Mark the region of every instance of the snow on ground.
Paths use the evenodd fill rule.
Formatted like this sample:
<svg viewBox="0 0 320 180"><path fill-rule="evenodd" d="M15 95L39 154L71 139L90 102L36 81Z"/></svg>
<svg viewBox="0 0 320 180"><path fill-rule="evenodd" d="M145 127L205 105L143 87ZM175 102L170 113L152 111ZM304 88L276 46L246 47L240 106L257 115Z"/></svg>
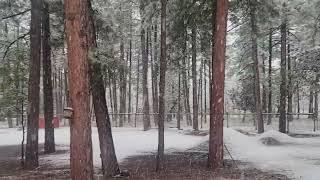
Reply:
<svg viewBox="0 0 320 180"><path fill-rule="evenodd" d="M141 129L133 128L114 128L112 129L116 152L118 160L120 161L129 156L141 154L151 152L155 152L157 149L158 132L157 129L152 129L148 131L142 131ZM165 134L165 149L168 150L173 149L184 150L196 146L196 145L205 141L209 138L203 137L187 135L183 134L183 133L173 129L166 129ZM17 145L21 143L22 137L22 131L18 131L15 129L0 129L0 136L5 138L1 138L0 145ZM55 136L56 144L58 145L57 149L62 150L69 149L70 139L70 133L69 128L60 128L55 130ZM96 128L92 128L93 156L95 166L100 167L100 154L98 133ZM69 164L69 159L68 155L51 155L45 158L42 162L51 162L55 164ZM39 143L44 143L44 131L42 128L39 132Z"/></svg>
<svg viewBox="0 0 320 180"><path fill-rule="evenodd" d="M272 130L258 136L250 137L232 129L225 128L224 139L227 146L230 150L235 159L251 163L255 166L262 169L270 170L287 175L294 178L306 180L320 180L320 137L312 138L293 138L284 134ZM272 146L264 145L258 140L265 137L271 137L279 141L282 145Z"/></svg>
<svg viewBox="0 0 320 180"><path fill-rule="evenodd" d="M253 136L247 136L237 131L230 128L224 128L224 140L234 159L249 163L249 165L267 171L273 171L284 174L297 179L310 180L320 180L320 137L306 138L294 138L273 130L267 132L261 135ZM153 129L149 131L143 131L139 129L131 128L113 128L113 134L117 156L120 161L129 156L155 152L157 148L157 130ZM165 134L165 147L167 152L172 149L184 150L195 146L208 140L208 136L194 136L186 135L182 132L175 129L166 129ZM17 145L21 143L21 136L22 132L15 129L0 129L0 146L5 145ZM70 138L69 133L69 128L60 128L55 130L55 136L57 145L57 149L69 149ZM61 154L59 155L51 155L44 158L40 159L41 163L48 163L52 165L56 164L61 165L69 165L69 154ZM93 144L93 151L94 165L100 168L100 156L99 143L97 129L93 128L92 136ZM260 140L260 138L271 137L280 142L280 145L276 145L272 146L263 144ZM39 142L44 143L44 130L39 130Z"/></svg>

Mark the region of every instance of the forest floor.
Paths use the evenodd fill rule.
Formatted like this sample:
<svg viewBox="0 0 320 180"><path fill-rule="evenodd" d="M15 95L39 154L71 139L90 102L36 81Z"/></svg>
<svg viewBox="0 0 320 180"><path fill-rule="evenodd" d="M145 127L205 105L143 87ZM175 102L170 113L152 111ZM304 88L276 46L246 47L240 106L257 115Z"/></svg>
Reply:
<svg viewBox="0 0 320 180"><path fill-rule="evenodd" d="M156 179L177 180L205 180L218 179L216 180L233 179L260 180L285 180L290 178L283 175L265 171L262 171L256 168L249 168L246 162L235 161L226 159L222 168L215 172L214 172L207 168L207 155L206 150L208 146L207 141L193 148L183 151L170 150L170 153L165 155L165 167L159 173L155 171L156 154L151 153L144 155L138 155L129 157L120 163L121 169L129 172L130 176L121 178L117 177L108 179L121 179L144 180ZM43 162L40 164L42 164L38 169L31 171L21 169L20 161L16 159L19 154L19 146L0 146L0 180L26 180L61 179L70 179L70 171L69 166L63 165L52 166ZM58 151L54 154L69 154L65 151ZM42 159L45 155L41 153L40 155ZM99 173L100 172L97 168L95 172ZM40 145L41 148L44 145Z"/></svg>
<svg viewBox="0 0 320 180"><path fill-rule="evenodd" d="M267 179L295 179L318 180L320 168L320 138L313 135L309 137L305 135L301 138L294 138L276 131L269 131L261 135L256 134L245 130L234 130L230 128L225 128L224 133L225 151L225 159L223 168L214 173L207 168L208 136L208 131L203 131L195 132L191 130L178 131L175 129L166 129L165 134L165 168L159 173L155 173L155 154L157 147L157 130L143 131L139 129L129 128L113 128L113 134L117 156L120 163L121 169L130 171L130 179L200 179ZM43 149L43 144L39 145L39 161L40 167L32 171L27 171L20 168L21 133L15 129L0 129L0 180L23 179L70 179L69 158L69 128L58 128L55 133L57 148L57 153L46 155L42 153ZM93 154L95 171L98 175L100 171L99 143L96 129L93 127ZM40 129L39 134L39 143L43 143L44 132Z"/></svg>

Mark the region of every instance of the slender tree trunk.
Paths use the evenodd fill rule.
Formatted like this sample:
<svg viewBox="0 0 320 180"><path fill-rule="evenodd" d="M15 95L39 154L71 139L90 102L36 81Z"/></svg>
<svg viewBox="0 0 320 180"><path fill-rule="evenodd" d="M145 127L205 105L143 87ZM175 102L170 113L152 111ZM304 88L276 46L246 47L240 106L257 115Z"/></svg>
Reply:
<svg viewBox="0 0 320 180"><path fill-rule="evenodd" d="M43 80L44 102L44 107L45 129L45 146L44 144L45 153L51 153L55 152L55 148L54 129L52 121L53 119L53 96L52 81L51 74L52 76L51 63L51 57L50 36L50 25L49 10L49 6L47 2L44 2L43 5L42 28L43 33L42 44L42 51L43 55L42 62L43 60L42 66L43 64Z"/></svg>
<svg viewBox="0 0 320 180"><path fill-rule="evenodd" d="M9 128L13 128L13 124L12 115L12 111L9 109L7 112L7 116L8 126Z"/></svg>
<svg viewBox="0 0 320 180"><path fill-rule="evenodd" d="M191 121L190 107L189 92L188 78L187 73L187 66L186 61L187 55L186 57L187 41L187 32L185 32L185 38L186 38L184 43L183 50L183 55L182 64L183 68L182 75L182 80L184 92L184 104L186 116L187 125L190 126L192 124Z"/></svg>
<svg viewBox="0 0 320 180"><path fill-rule="evenodd" d="M206 64L208 63L205 63L204 66L204 122L206 125L207 121L207 78L206 74L207 70L206 69ZM211 75L210 73L209 76Z"/></svg>
<svg viewBox="0 0 320 180"><path fill-rule="evenodd" d="M223 126L224 104L224 93L225 71L225 60L226 42L227 24L228 4L228 0L221 0L216 2L216 8L213 8L213 42L212 52L214 61L212 63L212 79L214 83L214 86L212 86L212 91L210 112L210 123L209 146L209 156L208 163L209 167L214 170L222 166L223 162Z"/></svg>
<svg viewBox="0 0 320 180"><path fill-rule="evenodd" d="M177 129L180 130L181 128L181 73L179 70L178 85L178 105L177 120Z"/></svg>
<svg viewBox="0 0 320 180"><path fill-rule="evenodd" d="M132 41L130 38L129 45L129 81L128 86L129 84L128 97L128 122L130 125L131 121L131 117L132 109L131 103L133 102L131 102L132 94Z"/></svg>
<svg viewBox="0 0 320 180"><path fill-rule="evenodd" d="M108 83L109 95L110 101L109 99L110 103L110 106L112 110L112 114L114 111L114 110L113 107L114 109L113 102L113 96L112 87L111 78L112 74L111 76L111 72L112 71L108 70ZM113 116L113 114L111 119L112 121Z"/></svg>
<svg viewBox="0 0 320 180"><path fill-rule="evenodd" d="M272 114L271 116L272 110L272 54L272 36L273 32L271 28L270 27L269 34L269 48L268 46L269 52L269 59L268 80L269 90L268 93L269 93L268 96L268 118L267 125L270 125L272 122Z"/></svg>
<svg viewBox="0 0 320 180"><path fill-rule="evenodd" d="M138 109L139 105L139 92L140 76L140 57L138 57L137 64L137 76L136 91L136 109L135 114L136 112L135 117L135 121L134 123L136 128L137 116L138 111L139 107Z"/></svg>
<svg viewBox="0 0 320 180"><path fill-rule="evenodd" d="M27 137L26 154L25 165L27 169L32 169L38 166L38 133L39 109L40 77L40 59L41 51L40 53L41 45L41 20L42 0L31 0L31 20L30 41L31 43L30 47L31 53L29 68L29 77L28 96L27 129Z"/></svg>
<svg viewBox="0 0 320 180"><path fill-rule="evenodd" d="M258 133L263 133L264 131L264 127L263 120L261 103L260 88L260 81L258 55L258 44L257 40L258 28L256 24L256 0L252 0L251 3L250 11L251 31L252 54L252 58L254 62L254 75L255 102L256 119L258 127Z"/></svg>
<svg viewBox="0 0 320 180"><path fill-rule="evenodd" d="M293 110L293 97L292 74L291 65L290 48L290 44L288 41L287 48L287 62L288 78L288 104L287 109L288 117L288 121L293 121L293 114L292 116ZM289 35L289 30L288 33Z"/></svg>
<svg viewBox="0 0 320 180"><path fill-rule="evenodd" d="M158 59L158 39L157 41L158 34L158 30L157 23L155 23L154 30L154 59L153 57L154 65L152 79L154 87L153 86L154 91L153 104L153 111L154 113L158 113L159 107L159 97L158 88L159 90L158 83L159 66ZM158 116L156 115L154 116L155 120L155 124L158 124Z"/></svg>
<svg viewBox="0 0 320 180"><path fill-rule="evenodd" d="M149 101L148 86L148 59L146 43L145 35L145 31L143 28L141 31L141 45L142 53L143 71L143 111L144 112L143 119L143 127L145 131L149 130L151 128L150 119Z"/></svg>
<svg viewBox="0 0 320 180"><path fill-rule="evenodd" d="M286 17L281 21L283 21L281 25L281 66L280 73L281 77L280 92L280 105L279 110L280 114L279 121L279 131L283 133L286 133L286 107L287 87L286 83L287 79L286 69L287 49L287 40L286 42L287 36L287 21Z"/></svg>
<svg viewBox="0 0 320 180"><path fill-rule="evenodd" d="M68 51L68 63L69 71L68 75L69 81L71 106L73 109L73 115L70 121L71 138L70 143L71 178L74 180L89 180L93 179L92 145L91 138L90 104L89 79L89 64L88 60L89 48L88 36L89 18L89 1L74 0L72 1L65 1L66 26Z"/></svg>
<svg viewBox="0 0 320 180"><path fill-rule="evenodd" d="M119 123L119 127L123 127L125 118L125 115L124 115L126 107L126 77L125 73L126 65L124 57L124 46L123 39L121 36L120 49L120 59L121 65L119 74L120 78L120 106L119 113L120 111Z"/></svg>
<svg viewBox="0 0 320 180"><path fill-rule="evenodd" d="M262 90L262 112L265 113L267 112L267 93L265 80L266 75L265 60L266 58L264 54L262 54L262 69L263 75Z"/></svg>
<svg viewBox="0 0 320 180"><path fill-rule="evenodd" d="M156 170L158 171L163 168L164 154L164 128L165 108L165 98L166 70L167 66L166 57L166 8L167 0L161 0L161 44L160 65L160 71L159 92L159 108L158 129L158 146L157 163Z"/></svg>
<svg viewBox="0 0 320 180"><path fill-rule="evenodd" d="M313 100L314 98L314 94L313 89L311 84L310 88L309 101L309 113L308 118L311 118L312 117L311 113L312 115L314 113L314 109L313 104L314 104Z"/></svg>
<svg viewBox="0 0 320 180"><path fill-rule="evenodd" d="M112 79L112 83L113 87L112 85L113 101L113 106L114 104L113 111L114 117L113 121L117 127L118 117L118 103L117 88L116 74L116 70L115 69L112 73L112 76L111 81Z"/></svg>
<svg viewBox="0 0 320 180"><path fill-rule="evenodd" d="M297 117L299 120L300 116L300 91L299 84L297 84L297 113L298 113Z"/></svg>
<svg viewBox="0 0 320 180"><path fill-rule="evenodd" d="M203 60L201 60L200 67L200 71L199 84L198 88L199 86L198 95L198 99L200 110L200 126L202 129L203 123L203 105L202 107L203 103L202 98L203 92L202 94L203 90L202 92L203 88L202 81L203 76L202 78L203 74Z"/></svg>
<svg viewBox="0 0 320 180"><path fill-rule="evenodd" d="M199 130L198 123L198 106L197 89L197 68L196 70L197 64L196 65L197 61L196 55L197 57L196 45L196 41L197 29L195 23L192 28L192 65L192 73L193 91L193 128L196 132L197 131Z"/></svg>

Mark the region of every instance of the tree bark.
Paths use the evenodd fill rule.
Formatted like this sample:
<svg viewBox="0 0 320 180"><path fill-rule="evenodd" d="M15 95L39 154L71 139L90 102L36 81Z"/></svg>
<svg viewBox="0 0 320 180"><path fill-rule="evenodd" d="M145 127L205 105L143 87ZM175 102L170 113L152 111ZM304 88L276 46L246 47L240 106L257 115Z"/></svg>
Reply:
<svg viewBox="0 0 320 180"><path fill-rule="evenodd" d="M197 65L196 58L197 54L196 45L196 41L197 29L195 23L192 28L192 33L191 37L192 39L192 72L193 96L193 128L196 132L197 131L199 130L198 123L198 105L197 88L197 68L196 70Z"/></svg>
<svg viewBox="0 0 320 180"><path fill-rule="evenodd" d="M129 87L127 88L129 88L128 93L128 122L130 125L131 121L132 105L131 106L132 101L131 103L132 93L132 41L130 38L129 45L129 84L128 82Z"/></svg>
<svg viewBox="0 0 320 180"><path fill-rule="evenodd" d="M126 107L126 74L125 76L126 63L124 57L124 44L123 39L121 36L120 49L120 63L121 63L119 75L120 77L120 106L119 113L120 111L119 123L119 127L123 127L125 118L125 115L124 115Z"/></svg>
<svg viewBox="0 0 320 180"><path fill-rule="evenodd" d="M38 132L39 110L40 76L40 59L41 51L40 53L41 45L41 20L42 0L31 0L31 21L30 40L31 44L30 53L31 55L29 65L29 77L28 96L28 100L27 123L27 137L26 154L25 165L27 169L32 169L38 166Z"/></svg>
<svg viewBox="0 0 320 180"><path fill-rule="evenodd" d="M272 122L272 114L271 116L272 110L272 54L272 38L273 32L271 28L270 27L269 34L269 45L268 49L269 53L269 60L268 79L268 83L269 87L268 92L269 93L268 96L268 118L267 125L270 125Z"/></svg>
<svg viewBox="0 0 320 180"><path fill-rule="evenodd" d="M182 77L184 93L184 104L186 116L187 125L190 126L192 124L191 121L190 107L189 90L188 80L187 69L187 65L186 61L187 55L186 57L187 40L187 32L185 32L185 38L186 38L184 43L183 50L182 54L183 52L182 67L183 65Z"/></svg>
<svg viewBox="0 0 320 180"><path fill-rule="evenodd" d="M313 89L311 84L310 88L309 101L309 113L308 118L310 118L313 116L311 114L315 113L314 112L314 106L313 108L314 102L313 103L314 98L314 94Z"/></svg>
<svg viewBox="0 0 320 180"><path fill-rule="evenodd" d="M114 116L113 121L117 127L118 117L118 102L117 89L116 70L113 70L112 75L112 79L111 77L112 83L113 87L112 85L113 101L113 112Z"/></svg>
<svg viewBox="0 0 320 180"><path fill-rule="evenodd" d="M136 91L136 109L135 114L136 112L135 117L134 123L135 125L134 124L135 128L137 124L137 116L139 104L139 92L140 76L140 57L138 57L137 64L137 76Z"/></svg>
<svg viewBox="0 0 320 180"><path fill-rule="evenodd" d="M283 17L281 27L281 62L280 73L281 77L280 92L280 103L279 110L280 114L279 119L279 131L283 133L286 133L286 107L287 87L286 82L287 76L286 72L287 46L287 41L286 43L287 35L287 21L286 17ZM285 4L284 7L282 8L285 8Z"/></svg>
<svg viewBox="0 0 320 180"><path fill-rule="evenodd" d="M107 177L111 177L120 174L120 170L115 152L114 144L112 135L110 119L109 117L107 104L106 103L106 95L102 71L101 67L102 67L101 63L90 59L90 84L92 91L92 97L94 109L98 131L101 156L103 174ZM96 34L93 15L93 11L90 0L88 0L89 5L90 19L90 24L89 29L91 50L93 53L97 47L96 38Z"/></svg>
<svg viewBox="0 0 320 180"><path fill-rule="evenodd" d="M221 0L216 2L216 10L213 10L213 21L215 22L213 26L213 42L212 52L214 61L212 63L212 79L214 83L212 87L210 111L210 123L209 146L209 156L208 163L209 167L214 170L222 166L223 162L223 126L224 104L224 93L225 71L225 60L226 42L227 24L228 4L228 0Z"/></svg>
<svg viewBox="0 0 320 180"><path fill-rule="evenodd" d="M267 93L265 80L266 75L265 60L266 58L264 54L262 54L262 71L263 75L262 90L262 112L265 113L267 112Z"/></svg>
<svg viewBox="0 0 320 180"><path fill-rule="evenodd" d="M258 127L258 133L263 133L264 131L264 126L262 112L260 90L260 81L258 55L258 44L257 40L258 28L256 24L256 0L251 0L250 3L250 13L251 29L251 33L252 53L252 59L254 63L254 75L255 103L256 119Z"/></svg>
<svg viewBox="0 0 320 180"><path fill-rule="evenodd" d="M289 122L293 121L293 114L292 116L293 110L293 94L292 77L291 61L290 52L290 44L288 41L287 46L287 67L288 85L287 90L288 88L288 103L287 108L288 118L287 116ZM289 32L288 30L288 34L289 36Z"/></svg>
<svg viewBox="0 0 320 180"><path fill-rule="evenodd" d="M299 84L297 84L297 113L298 113L297 117L299 120L300 116L300 91Z"/></svg>
<svg viewBox="0 0 320 180"><path fill-rule="evenodd" d="M177 120L177 129L180 130L181 128L181 73L179 70L178 85L178 105Z"/></svg>
<svg viewBox="0 0 320 180"><path fill-rule="evenodd" d="M149 102L148 83L148 63L147 50L145 40L146 42L145 35L145 31L143 28L141 31L141 44L142 54L143 72L143 94L143 114L144 112L143 119L143 126L145 132L151 128L150 119L150 111Z"/></svg>
<svg viewBox="0 0 320 180"><path fill-rule="evenodd" d="M47 2L44 2L43 5L42 28L42 51L43 59L42 57L43 64L42 62L43 68L43 83L44 107L45 129L45 141L44 145L45 153L51 153L55 152L55 148L54 129L52 121L53 119L53 97L52 80L51 76L52 72L51 67L51 58L50 35L50 25L49 10L49 6Z"/></svg>
<svg viewBox="0 0 320 180"><path fill-rule="evenodd" d="M13 124L12 115L12 111L9 109L7 112L7 116L8 126L9 128L13 128Z"/></svg>
<svg viewBox="0 0 320 180"><path fill-rule="evenodd" d="M160 50L161 48L160 61L160 71L159 92L159 108L158 129L158 146L157 163L156 170L158 171L163 168L164 146L164 128L165 108L165 99L166 71L167 67L166 56L166 8L167 0L161 0L161 45Z"/></svg>
<svg viewBox="0 0 320 180"><path fill-rule="evenodd" d="M66 1L65 2L66 25L68 52L68 63L69 71L68 75L69 81L71 106L73 109L73 115L70 121L70 150L71 172L71 178L74 180L89 180L93 179L92 145L91 138L90 104L89 79L89 66L88 57L90 45L88 41L90 40L88 29L89 25L89 1L78 0Z"/></svg>
<svg viewBox="0 0 320 180"><path fill-rule="evenodd" d="M159 66L158 57L158 39L157 41L158 33L158 29L157 24L155 24L154 29L154 56L153 60L154 62L154 66L153 70L152 79L154 87L153 88L154 92L153 101L153 111L154 113L158 113L159 107L159 97L158 88L159 90L158 83ZM155 124L158 124L158 117L159 116L155 115Z"/></svg>

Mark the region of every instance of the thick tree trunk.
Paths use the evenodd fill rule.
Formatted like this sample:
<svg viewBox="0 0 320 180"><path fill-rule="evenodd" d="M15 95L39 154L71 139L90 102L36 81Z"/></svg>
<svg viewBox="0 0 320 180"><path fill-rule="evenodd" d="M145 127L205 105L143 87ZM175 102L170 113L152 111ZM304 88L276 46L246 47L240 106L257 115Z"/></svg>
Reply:
<svg viewBox="0 0 320 180"><path fill-rule="evenodd" d="M195 23L192 28L192 33L191 38L192 36L192 75L193 93L193 129L197 131L199 130L198 123L198 105L197 88L197 68L196 70L197 64L197 57L196 59L197 54L196 45L196 41L197 29Z"/></svg>
<svg viewBox="0 0 320 180"><path fill-rule="evenodd" d="M39 101L40 85L39 87L40 81L40 59L41 51L40 53L41 45L41 18L42 0L31 0L31 21L30 40L31 44L30 47L31 53L29 68L29 77L28 96L27 129L27 137L26 154L25 165L27 169L32 169L38 166L38 132L39 110Z"/></svg>
<svg viewBox="0 0 320 180"><path fill-rule="evenodd" d="M95 60L90 60L90 83L92 91L92 97L94 109L98 131L101 156L102 164L102 168L103 174L107 177L115 176L120 173L120 171L115 152L114 144L112 135L111 126L108 110L106 102L106 95L101 66L103 66L99 63L94 61ZM88 0L90 13L90 22L89 31L90 37L91 51L95 51L95 48L97 48L96 38L96 34L93 15L93 11L90 0Z"/></svg>
<svg viewBox="0 0 320 180"><path fill-rule="evenodd" d="M101 152L102 168L103 174L107 176L107 177L114 176L120 173L120 171L115 152L114 144L112 135L111 126L107 105L106 106L105 89L103 83L103 76L101 70L101 64L96 63L92 63L90 67L91 67L90 76L90 81L92 89L93 103L99 137L100 151Z"/></svg>
<svg viewBox="0 0 320 180"><path fill-rule="evenodd" d="M271 116L272 110L272 54L272 36L273 32L271 28L270 27L269 34L269 45L268 50L269 48L269 59L268 80L268 98L268 118L267 125L270 125L272 122L272 114Z"/></svg>
<svg viewBox="0 0 320 180"><path fill-rule="evenodd" d="M254 65L254 75L255 102L256 119L258 127L258 133L263 133L264 131L264 126L262 112L260 90L260 78L259 71L258 52L258 44L257 40L258 28L256 24L256 0L252 0L251 3L250 11L251 31L252 54L252 57Z"/></svg>
<svg viewBox="0 0 320 180"><path fill-rule="evenodd" d="M51 58L50 35L50 25L49 10L49 6L47 2L44 2L43 5L42 28L42 51L43 59L42 57L43 64L42 62L43 68L43 83L44 107L45 129L45 143L44 147L45 153L51 153L55 152L55 148L54 129L52 121L53 119L53 97L52 80L51 76L52 72L51 67Z"/></svg>
<svg viewBox="0 0 320 180"><path fill-rule="evenodd" d="M280 92L280 103L279 110L280 114L279 121L279 131L283 133L286 133L286 109L287 85L286 81L287 77L286 70L287 48L287 40L286 42L287 36L287 20L285 16L281 25L281 66L280 73L281 77Z"/></svg>
<svg viewBox="0 0 320 180"><path fill-rule="evenodd" d="M90 107L89 76L89 65L88 58L90 43L87 41L90 40L88 29L89 25L89 1L74 0L72 1L65 1L66 26L68 51L68 63L69 71L68 75L69 81L71 106L73 109L73 115L70 121L70 138L71 136L70 145L71 177L74 180L89 180L93 179L92 145L91 136Z"/></svg>
<svg viewBox="0 0 320 180"><path fill-rule="evenodd" d="M221 0L216 2L216 11L213 7L213 20L215 25L213 27L213 42L212 52L214 61L212 63L212 79L214 84L212 87L212 92L210 110L210 124L209 147L209 156L208 163L209 167L214 170L222 166L223 162L223 126L224 104L224 93L225 71L225 62L226 40L227 24L228 4L228 0Z"/></svg>
<svg viewBox="0 0 320 180"><path fill-rule="evenodd" d="M164 128L165 108L165 98L166 70L167 66L166 57L166 8L167 0L161 0L161 42L160 67L160 71L159 92L159 108L158 129L158 145L157 164L156 169L157 171L163 168L163 164L164 158L163 160L164 152Z"/></svg>

